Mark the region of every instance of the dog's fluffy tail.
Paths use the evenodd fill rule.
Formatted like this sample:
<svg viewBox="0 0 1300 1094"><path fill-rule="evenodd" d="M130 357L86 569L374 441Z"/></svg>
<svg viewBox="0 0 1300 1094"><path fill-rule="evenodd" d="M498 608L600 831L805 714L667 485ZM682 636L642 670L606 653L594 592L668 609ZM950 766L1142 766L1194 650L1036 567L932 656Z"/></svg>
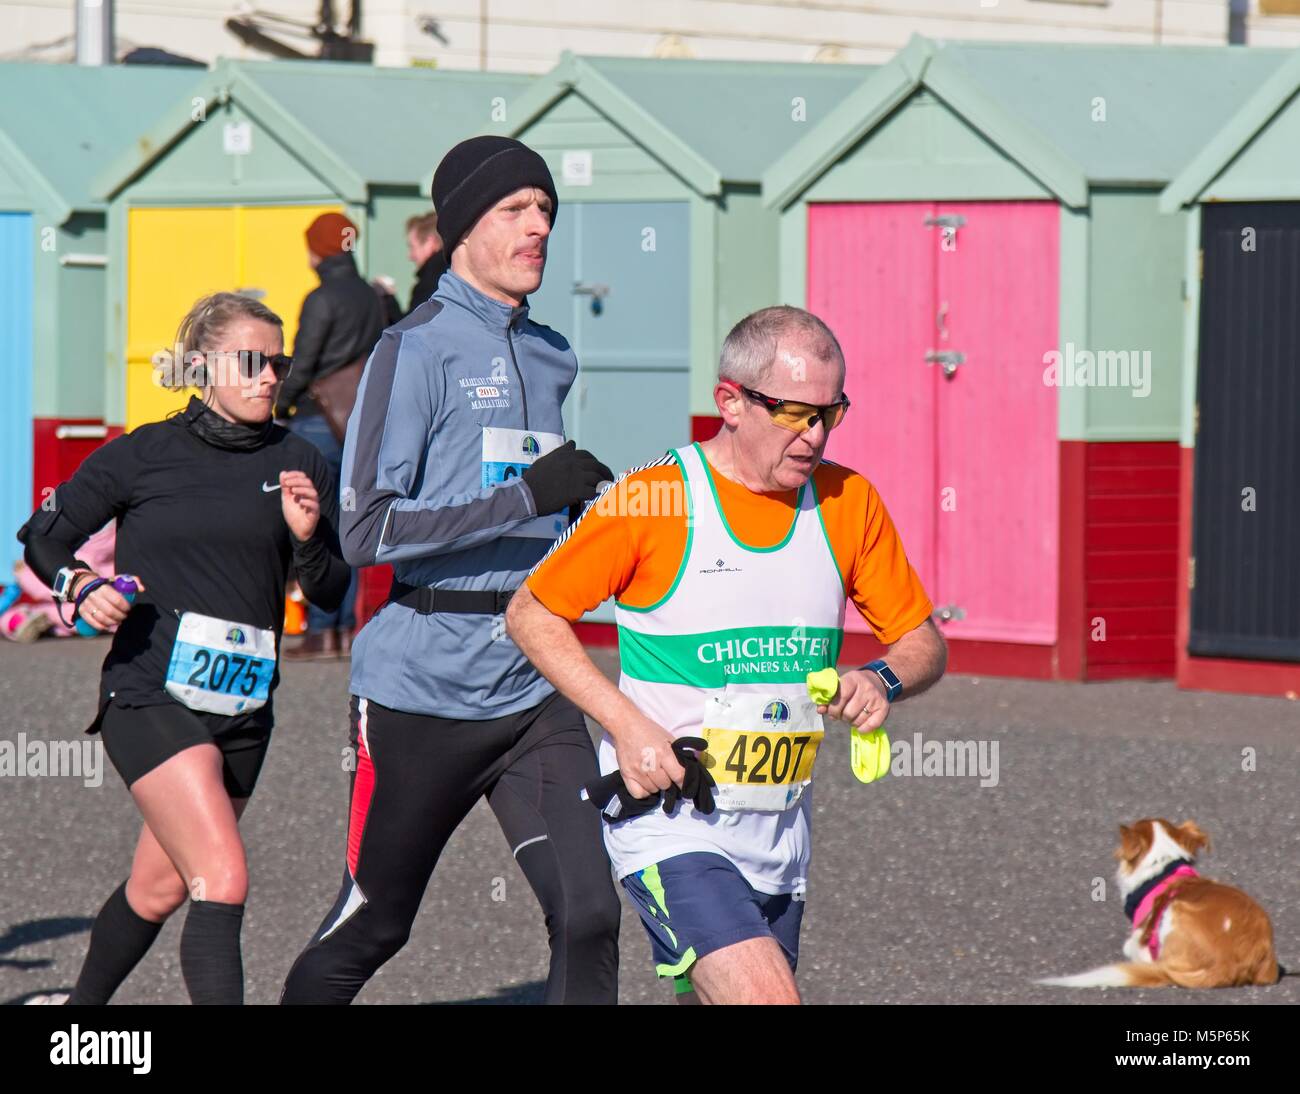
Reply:
<svg viewBox="0 0 1300 1094"><path fill-rule="evenodd" d="M1112 987L1167 987L1173 982L1163 970L1155 966L1130 962L1107 965L1082 973L1064 977L1037 980L1040 985L1077 988Z"/></svg>

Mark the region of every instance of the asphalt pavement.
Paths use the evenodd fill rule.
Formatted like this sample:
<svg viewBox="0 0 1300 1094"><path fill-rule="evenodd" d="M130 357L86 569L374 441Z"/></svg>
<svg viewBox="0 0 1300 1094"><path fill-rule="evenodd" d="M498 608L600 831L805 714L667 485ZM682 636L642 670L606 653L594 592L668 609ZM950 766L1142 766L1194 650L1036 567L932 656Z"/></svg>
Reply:
<svg viewBox="0 0 1300 1094"><path fill-rule="evenodd" d="M1113 876L1118 824L1142 818L1195 819L1213 840L1200 872L1245 889L1271 914L1281 961L1300 974L1300 702L1177 690L1169 681L1068 684L953 676L894 710L887 726L895 743L973 742L959 750L977 761L968 773L894 775L864 786L849 772L847 730L833 725L817 767L813 860L798 981L808 1003L1300 1003L1300 975L1274 986L1208 992L1050 989L1031 982L1117 960L1127 930ZM252 885L243 930L247 1002L275 1003L287 969L331 905L342 873L346 819L347 663L288 664L276 700L277 726L261 781L244 821ZM70 777L0 775L0 1001L20 1002L32 994L67 987L75 980L95 912L127 873L140 818L106 757L101 786ZM448 846L428 890L409 943L361 992L360 1003L526 1003L539 1001L548 961L545 934L537 905L486 805L478 805ZM0 648L0 740L76 740L91 717L105 640L49 640ZM187 1002L179 968L177 915L113 1001L124 1004ZM623 1003L670 1003L672 991L654 977L645 933L624 899L620 994ZM613 651L595 650L601 668L617 673Z"/></svg>

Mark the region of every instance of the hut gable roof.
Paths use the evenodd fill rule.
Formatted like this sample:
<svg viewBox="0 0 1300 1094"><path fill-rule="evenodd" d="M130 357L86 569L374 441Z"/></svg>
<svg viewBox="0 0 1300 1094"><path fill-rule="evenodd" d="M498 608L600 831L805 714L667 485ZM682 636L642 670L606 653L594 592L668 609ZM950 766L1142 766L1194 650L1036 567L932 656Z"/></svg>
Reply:
<svg viewBox="0 0 1300 1094"><path fill-rule="evenodd" d="M510 106L510 133L521 133L566 94L577 92L704 194L717 194L724 182L758 184L763 171L840 103L873 71L872 66L597 57L565 55L560 64Z"/></svg>
<svg viewBox="0 0 1300 1094"><path fill-rule="evenodd" d="M418 185L430 167L451 144L485 126L497 100L504 102L528 85L532 77L514 74L378 68L344 63L279 61L271 62L220 62L194 90L192 95L216 102L235 101L262 125L272 130L289 146L302 151L345 200L363 202L371 185ZM117 194L201 121L187 97L172 108L149 133L144 144L121 156L95 180L96 189L108 198Z"/></svg>
<svg viewBox="0 0 1300 1094"><path fill-rule="evenodd" d="M96 67L28 62L0 64L0 156L26 180L36 206L62 224L73 212L103 209L104 201L93 192L92 179L127 147L140 138L148 123L159 115L165 103L178 97L196 81L194 69L141 66L112 66Z"/></svg>
<svg viewBox="0 0 1300 1094"><path fill-rule="evenodd" d="M918 36L850 96L822 125L810 133L764 174L765 202L784 206L794 201L830 167L923 87L962 117L1069 206L1085 206L1090 185L1160 186L1166 184L1284 61L1289 51L1219 47L1115 46L1060 43L967 43L931 41Z"/></svg>
<svg viewBox="0 0 1300 1094"><path fill-rule="evenodd" d="M1169 212L1194 201L1273 121L1300 93L1300 52L1292 51L1293 55L1271 73L1239 107L1213 137L1169 184L1161 198L1161 211Z"/></svg>

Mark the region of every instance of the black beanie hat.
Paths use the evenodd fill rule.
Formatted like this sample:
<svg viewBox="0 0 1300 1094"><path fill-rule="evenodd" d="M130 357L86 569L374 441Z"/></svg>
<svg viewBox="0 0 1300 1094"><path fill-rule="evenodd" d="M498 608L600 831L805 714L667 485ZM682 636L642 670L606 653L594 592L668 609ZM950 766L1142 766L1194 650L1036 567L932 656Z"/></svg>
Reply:
<svg viewBox="0 0 1300 1094"><path fill-rule="evenodd" d="M459 143L444 156L434 175L431 194L438 219L438 231L448 256L481 215L498 201L517 190L530 186L543 190L551 198L552 208L550 218L553 226L558 209L558 199L551 174L542 156L519 141L504 136L478 136Z"/></svg>

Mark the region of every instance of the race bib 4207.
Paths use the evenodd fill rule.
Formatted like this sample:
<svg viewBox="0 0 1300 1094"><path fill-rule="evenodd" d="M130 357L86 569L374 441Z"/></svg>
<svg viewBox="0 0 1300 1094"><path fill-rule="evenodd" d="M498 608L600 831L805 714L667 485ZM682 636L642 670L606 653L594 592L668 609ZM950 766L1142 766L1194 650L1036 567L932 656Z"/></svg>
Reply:
<svg viewBox="0 0 1300 1094"><path fill-rule="evenodd" d="M820 717L810 702L752 694L713 696L706 704L703 724L699 735L709 742L703 761L716 782L715 801L724 810L785 810L797 804L811 780L814 764L825 734Z"/></svg>

